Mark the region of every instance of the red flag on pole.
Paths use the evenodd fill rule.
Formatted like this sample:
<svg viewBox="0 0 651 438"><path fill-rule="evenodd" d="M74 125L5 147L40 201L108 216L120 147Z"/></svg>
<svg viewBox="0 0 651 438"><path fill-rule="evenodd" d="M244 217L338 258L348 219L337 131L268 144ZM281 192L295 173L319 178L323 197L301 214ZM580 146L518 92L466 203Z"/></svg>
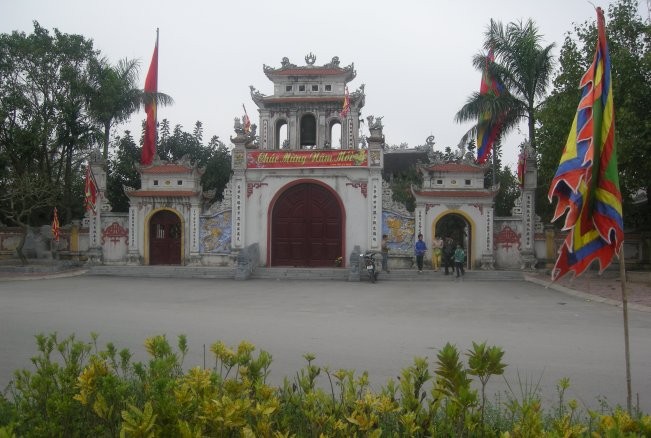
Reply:
<svg viewBox="0 0 651 438"><path fill-rule="evenodd" d="M344 118L349 114L350 110L350 101L348 88L346 85L345 90L345 92L342 109L340 113L340 117Z"/></svg>
<svg viewBox="0 0 651 438"><path fill-rule="evenodd" d="M145 109L147 116L143 146L141 154L141 164L146 165L151 164L156 151L156 136L157 113L156 102L154 94L157 93L158 61L158 28L157 33L156 43L148 73L146 78L144 90L146 95L146 100Z"/></svg>
<svg viewBox="0 0 651 438"><path fill-rule="evenodd" d="M60 231L59 221L58 216L57 209L58 208L54 207L53 219L51 227L53 238L54 240L58 242L59 241Z"/></svg>
<svg viewBox="0 0 651 438"><path fill-rule="evenodd" d="M95 212L96 207L97 193L98 191L96 182L92 172L89 164L86 169L85 188L85 209Z"/></svg>

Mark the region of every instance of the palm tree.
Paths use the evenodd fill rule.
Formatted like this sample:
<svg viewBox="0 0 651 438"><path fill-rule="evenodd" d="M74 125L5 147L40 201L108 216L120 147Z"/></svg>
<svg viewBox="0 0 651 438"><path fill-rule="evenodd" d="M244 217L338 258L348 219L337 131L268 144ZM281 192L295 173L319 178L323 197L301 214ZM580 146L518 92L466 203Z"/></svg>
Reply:
<svg viewBox="0 0 651 438"><path fill-rule="evenodd" d="M484 48L486 52L493 50L496 62L489 62L488 53L480 53L474 56L473 65L480 70L488 67L488 73L503 85L506 91L497 96L491 93L482 94L474 92L455 116L456 122L477 121L481 114L490 113L493 119L492 123L498 122L502 124L501 137L516 128L523 119L527 119L530 144L536 151L535 132L535 114L537 99L542 98L550 81L554 66L554 62L551 52L555 44L542 47L541 42L542 38L534 22L530 19L525 22L510 23L505 27L499 22L492 20L485 36ZM477 133L477 123L466 134L462 140L464 142Z"/></svg>
<svg viewBox="0 0 651 438"><path fill-rule="evenodd" d="M125 58L115 66L110 65L106 59L100 59L94 67L95 76L94 93L90 103L91 113L94 119L102 126L104 131L103 146L103 158L107 161L111 127L126 121L137 111L147 103L155 99L158 105L165 106L173 104L173 100L169 95L162 93L149 93L137 87L139 76L139 62L135 60L129 60Z"/></svg>

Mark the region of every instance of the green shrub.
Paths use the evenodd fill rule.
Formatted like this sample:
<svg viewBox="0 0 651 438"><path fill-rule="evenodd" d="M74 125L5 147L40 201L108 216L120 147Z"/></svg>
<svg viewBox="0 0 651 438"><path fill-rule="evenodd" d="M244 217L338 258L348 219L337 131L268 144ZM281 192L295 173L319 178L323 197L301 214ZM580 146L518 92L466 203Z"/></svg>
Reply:
<svg viewBox="0 0 651 438"><path fill-rule="evenodd" d="M519 379L520 394L510 390L504 400L486 401L485 389L492 375L502 375L506 366L502 361L504 352L498 347L475 343L466 353L467 366L455 345L446 344L437 354L435 363L430 364L427 358L415 358L412 365L403 369L397 380L391 379L377 391L370 390L368 373L344 369L334 370L316 365L314 354L303 355L307 363L293 378L286 378L280 388L271 387L266 382L272 357L244 340L235 348L218 341L210 347L216 363L212 369L196 367L184 371L183 363L188 350L186 336L180 336L174 349L163 334L146 339L144 344L149 357L146 362L132 362L129 350L118 351L110 342L104 349L97 348L97 335L91 335L91 342L81 342L70 336L61 340L54 334L36 336L37 354L32 360L33 371L19 370L5 393L0 396L0 437L94 436L99 437L194 437L209 436L232 437L338 437L425 436L486 437L608 437L651 436L651 417L641 414L631 415L618 408L581 414L575 400L565 401L569 380L563 378L558 385L559 405L546 414L542 409L536 385Z"/></svg>

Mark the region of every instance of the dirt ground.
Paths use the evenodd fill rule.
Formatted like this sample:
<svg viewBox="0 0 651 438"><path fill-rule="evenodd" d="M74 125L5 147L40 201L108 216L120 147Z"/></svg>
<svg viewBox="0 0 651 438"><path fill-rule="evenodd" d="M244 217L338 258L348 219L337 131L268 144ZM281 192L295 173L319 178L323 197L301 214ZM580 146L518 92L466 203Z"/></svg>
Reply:
<svg viewBox="0 0 651 438"><path fill-rule="evenodd" d="M622 285L618 272L607 271L602 274L595 272L587 272L576 278L568 275L552 284L550 273L539 272L525 275L528 280L553 288L562 289L566 292L581 296L587 299L592 299L609 303L615 305L622 306ZM625 284L628 306L632 308L651 312L651 275L647 273L634 273L628 273L628 280Z"/></svg>

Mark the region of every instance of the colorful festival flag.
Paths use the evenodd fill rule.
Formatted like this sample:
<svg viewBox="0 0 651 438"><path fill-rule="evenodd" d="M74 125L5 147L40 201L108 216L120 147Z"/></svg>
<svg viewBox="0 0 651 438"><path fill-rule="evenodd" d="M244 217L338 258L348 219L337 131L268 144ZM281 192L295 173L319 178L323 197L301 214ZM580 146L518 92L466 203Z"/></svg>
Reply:
<svg viewBox="0 0 651 438"><path fill-rule="evenodd" d="M477 163L482 164L487 160L493 145L501 131L502 125L498 118L496 121L493 116L489 111L485 111L480 115L477 130ZM491 94L496 97L503 93L504 89L503 85L492 76L489 71L489 65L494 62L494 53L491 48L488 53L485 67L482 75L482 79L480 87L480 95Z"/></svg>
<svg viewBox="0 0 651 438"><path fill-rule="evenodd" d="M60 233L60 228L57 209L58 208L54 207L53 218L51 228L53 239L58 242L59 241Z"/></svg>
<svg viewBox="0 0 651 438"><path fill-rule="evenodd" d="M251 122L247 112L244 103L243 106L244 113L243 120L243 129L245 134L249 134L251 127Z"/></svg>
<svg viewBox="0 0 651 438"><path fill-rule="evenodd" d="M141 154L141 164L146 165L151 164L156 151L157 112L156 101L154 96L157 92L158 62L158 29L157 31L156 44L145 83L144 91L151 99L145 105L145 109L147 116L143 146Z"/></svg>
<svg viewBox="0 0 651 438"><path fill-rule="evenodd" d="M342 109L340 113L340 117L345 118L349 114L350 110L350 101L348 88L346 85L345 89L345 93L344 96L343 105Z"/></svg>
<svg viewBox="0 0 651 438"><path fill-rule="evenodd" d="M568 139L562 154L557 172L552 181L548 195L550 202L555 195L557 199L553 222L566 213L563 229L570 231L561 248L551 279L556 280L571 271L577 276L582 274L594 260L598 260L600 273L609 266L615 254L620 253L624 237L621 194L619 186L614 130L615 125L611 76L611 62L608 50L603 9L597 8L597 20L598 40L593 63L581 79L581 97Z"/></svg>
<svg viewBox="0 0 651 438"><path fill-rule="evenodd" d="M86 167L85 188L85 209L95 212L96 210L97 193L98 191L96 182L93 174L91 168L90 164Z"/></svg>

